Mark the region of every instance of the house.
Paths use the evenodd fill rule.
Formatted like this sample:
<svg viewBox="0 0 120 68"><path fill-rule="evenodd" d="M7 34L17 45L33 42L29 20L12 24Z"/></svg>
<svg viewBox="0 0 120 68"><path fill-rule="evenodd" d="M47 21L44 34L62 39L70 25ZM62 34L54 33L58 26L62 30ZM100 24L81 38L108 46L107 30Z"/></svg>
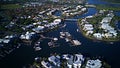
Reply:
<svg viewBox="0 0 120 68"><path fill-rule="evenodd" d="M106 38L114 36L115 38L117 36L117 32L113 27L109 26L109 23L102 23L101 28L105 30L105 32L107 32L105 35Z"/></svg>
<svg viewBox="0 0 120 68"><path fill-rule="evenodd" d="M25 28L27 28L28 29L33 27L35 25L32 24L27 25Z"/></svg>
<svg viewBox="0 0 120 68"><path fill-rule="evenodd" d="M92 24L85 24L83 28L83 30L88 31L92 31L94 29Z"/></svg>
<svg viewBox="0 0 120 68"><path fill-rule="evenodd" d="M0 39L0 43L4 42L3 41L3 39Z"/></svg>
<svg viewBox="0 0 120 68"><path fill-rule="evenodd" d="M73 64L73 57L71 57L67 62L67 66L68 68L72 68Z"/></svg>
<svg viewBox="0 0 120 68"><path fill-rule="evenodd" d="M59 2L59 0L51 0L49 1L55 2Z"/></svg>
<svg viewBox="0 0 120 68"><path fill-rule="evenodd" d="M53 68L49 62L41 61L41 65L46 68Z"/></svg>
<svg viewBox="0 0 120 68"><path fill-rule="evenodd" d="M83 55L79 54L75 54L74 63L73 64L74 68L81 68L82 63L84 60Z"/></svg>
<svg viewBox="0 0 120 68"><path fill-rule="evenodd" d="M5 39L4 38L3 43L7 43L6 44L10 42L10 39Z"/></svg>
<svg viewBox="0 0 120 68"><path fill-rule="evenodd" d="M87 35L93 34L94 31L87 31L86 34Z"/></svg>
<svg viewBox="0 0 120 68"><path fill-rule="evenodd" d="M45 27L43 26L38 26L38 27L32 29L34 32L39 33L41 30L42 32Z"/></svg>
<svg viewBox="0 0 120 68"><path fill-rule="evenodd" d="M100 33L94 33L93 36L98 39L102 39L102 34Z"/></svg>
<svg viewBox="0 0 120 68"><path fill-rule="evenodd" d="M85 18L93 18L93 16L88 16Z"/></svg>
<svg viewBox="0 0 120 68"><path fill-rule="evenodd" d="M90 23L87 21L86 22L86 18L85 18L80 21L82 22L81 25Z"/></svg>
<svg viewBox="0 0 120 68"><path fill-rule="evenodd" d="M36 23L40 25L41 23L42 22L38 22Z"/></svg>
<svg viewBox="0 0 120 68"><path fill-rule="evenodd" d="M109 23L102 23L101 26L102 29L108 29L109 27Z"/></svg>
<svg viewBox="0 0 120 68"><path fill-rule="evenodd" d="M86 8L82 8L81 11L86 11L88 9Z"/></svg>
<svg viewBox="0 0 120 68"><path fill-rule="evenodd" d="M101 23L105 23L106 21L106 23L111 22L112 17L107 17L103 18Z"/></svg>
<svg viewBox="0 0 120 68"><path fill-rule="evenodd" d="M56 66L60 67L60 57L56 56L52 56L47 59L54 64Z"/></svg>
<svg viewBox="0 0 120 68"><path fill-rule="evenodd" d="M63 20L59 19L56 19L52 22L54 23L58 23L58 24Z"/></svg>
<svg viewBox="0 0 120 68"><path fill-rule="evenodd" d="M6 39L11 39L15 36L12 35L8 36L10 35L5 36Z"/></svg>
<svg viewBox="0 0 120 68"><path fill-rule="evenodd" d="M68 55L66 56L70 59L65 58L67 59L67 66L68 68L72 68L73 64L73 56L72 55Z"/></svg>
<svg viewBox="0 0 120 68"><path fill-rule="evenodd" d="M83 6L79 5L76 7L76 10L83 8Z"/></svg>
<svg viewBox="0 0 120 68"><path fill-rule="evenodd" d="M2 40L1 38L0 43L3 43L7 44L11 42L12 42L12 40L16 37L13 35L9 35L5 36Z"/></svg>
<svg viewBox="0 0 120 68"><path fill-rule="evenodd" d="M68 60L67 61L67 66L68 68L72 68L73 64L73 56L69 54L64 54L63 56L62 54L62 59Z"/></svg>
<svg viewBox="0 0 120 68"><path fill-rule="evenodd" d="M112 17L113 19L114 15L113 13L109 13L108 15L107 13L107 17Z"/></svg>
<svg viewBox="0 0 120 68"><path fill-rule="evenodd" d="M110 38L114 36L110 33L105 33L104 36L105 34L105 38Z"/></svg>
<svg viewBox="0 0 120 68"><path fill-rule="evenodd" d="M33 23L34 26L38 24L37 23Z"/></svg>
<svg viewBox="0 0 120 68"><path fill-rule="evenodd" d="M110 32L112 34L116 37L118 33L117 32L116 30L109 30L109 34Z"/></svg>
<svg viewBox="0 0 120 68"><path fill-rule="evenodd" d="M104 14L104 10L100 10L99 12L100 14Z"/></svg>
<svg viewBox="0 0 120 68"><path fill-rule="evenodd" d="M96 60L88 60L85 68L101 68L102 64L100 60L98 59Z"/></svg>
<svg viewBox="0 0 120 68"><path fill-rule="evenodd" d="M73 59L73 56L68 54L64 54L63 56L62 54L62 59L70 60L71 58L73 61L72 57Z"/></svg>
<svg viewBox="0 0 120 68"><path fill-rule="evenodd" d="M67 66L68 68L72 68L72 63L69 61L68 60Z"/></svg>
<svg viewBox="0 0 120 68"><path fill-rule="evenodd" d="M31 40L32 38L35 34L34 32L26 32L23 36L23 33L20 37L20 39L27 40Z"/></svg>

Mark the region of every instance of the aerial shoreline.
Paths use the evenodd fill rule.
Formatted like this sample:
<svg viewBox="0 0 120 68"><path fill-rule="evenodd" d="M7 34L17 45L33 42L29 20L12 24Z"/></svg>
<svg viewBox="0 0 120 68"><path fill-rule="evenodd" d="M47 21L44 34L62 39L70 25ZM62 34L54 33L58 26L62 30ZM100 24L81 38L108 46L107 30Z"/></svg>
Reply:
<svg viewBox="0 0 120 68"><path fill-rule="evenodd" d="M92 36L90 36L86 35L86 34L82 27L83 26L81 22L82 18L78 19L78 20L77 24L79 29L83 36L84 36L89 39L94 40L100 41L111 42L115 42L120 41L120 39L118 38L119 36L119 33L118 34L118 37L117 37L115 38L106 38L98 39ZM110 11L112 10L107 10L108 7L107 7L104 9L99 8L96 4L96 7L95 8L100 11L101 9L101 11L104 10ZM89 16L92 17L94 17L92 18L99 16L98 11L95 15ZM111 22L115 24L109 24L112 25L113 29L114 28L116 28L115 23L113 21ZM116 19L120 20L117 18L117 19L115 18L120 16L115 16L114 19L118 20ZM113 9L115 10L113 12L116 10L118 9ZM92 24L92 25L96 26L93 24ZM84 19L86 19L85 17ZM92 20L94 20L93 18ZM118 29L118 33L119 31ZM103 14L103 16L104 16L104 15ZM113 27L113 26L114 26L115 27ZM95 27L95 29L96 29L96 28Z"/></svg>
<svg viewBox="0 0 120 68"><path fill-rule="evenodd" d="M79 21L77 24L80 31L79 32L85 37L89 39L95 41L93 40L97 41L110 42L115 42L120 41L120 40L104 40L106 39L99 40L92 37L86 36L84 32L83 34L83 29L82 31Z"/></svg>
<svg viewBox="0 0 120 68"><path fill-rule="evenodd" d="M88 0L88 3L83 4L79 4L80 1L86 1L84 0L75 0L73 4L73 0L64 0L66 2L58 2L62 0L53 0L54 2L42 2L44 3L38 2L30 2L19 4L1 4L3 5L0 10L3 10L1 11L0 11L2 22L1 21L2 26L0 26L0 31L4 31L0 33L0 58L1 62L0 63L0 67L9 68L7 67L14 68L21 68L24 66L29 67L27 66L33 65L34 67L34 61L35 63L36 67L40 65L41 68L45 67L50 64L52 66L56 68L58 68L56 64L50 63L53 62L57 63L57 61L55 60L50 61L50 59L56 59L62 61L58 58L64 56L64 53L65 54L69 55L68 58L73 56L74 57L73 61L74 65L70 63L71 66L76 66L74 64L76 64L78 65L76 60L74 59L79 59L79 56L85 56L86 60L85 63L87 62L89 57L92 60L100 59L102 62L102 67L105 63L103 62L105 62L110 65L110 68L115 68L119 67L120 54L118 53L120 49L119 44L120 44L120 40L112 39L105 39L102 35L103 39L96 39L94 36L95 33L107 33L109 32L104 32L98 31L104 28L99 29L98 27L102 25L101 20L108 16L100 14L101 16L97 15L100 17L95 17L100 10L108 10L107 14L110 14L113 18L114 20L111 22L107 23L105 23L114 28L114 32L119 29L119 25L118 22L112 22L119 19L120 21L120 17L113 17L120 14L116 13L118 9L115 7L109 8L108 6L104 7L100 7L104 9L98 9L97 10L97 5L101 5L104 2L99 2L99 0ZM87 34L87 31L84 32L82 29L83 28L85 24L88 24L93 26L93 34L90 34ZM89 22L88 23L84 23L82 26L80 19L84 19L86 18L90 18L87 20L85 20ZM58 62L64 66L66 66L62 68L66 68L70 65L66 65L70 62L63 64L63 62ZM85 68L88 65L84 64ZM115 38L118 36L115 36L111 38ZM40 57L41 61L38 61ZM104 5L109 5L107 4L104 3ZM115 10L111 11L109 11L113 9ZM95 67L93 68L97 68L99 67ZM99 26L96 25L99 24ZM81 64L80 61L79 64ZM38 65L36 65L37 62ZM115 26L116 28L113 27ZM107 68L109 67L104 67Z"/></svg>

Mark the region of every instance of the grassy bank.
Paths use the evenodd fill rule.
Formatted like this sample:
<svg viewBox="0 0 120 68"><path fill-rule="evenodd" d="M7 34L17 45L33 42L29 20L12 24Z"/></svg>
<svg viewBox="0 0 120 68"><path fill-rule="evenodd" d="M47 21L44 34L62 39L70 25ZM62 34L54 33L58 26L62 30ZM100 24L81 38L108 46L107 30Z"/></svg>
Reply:
<svg viewBox="0 0 120 68"><path fill-rule="evenodd" d="M99 10L111 10L116 11L120 11L120 8L118 7L114 7L106 5L96 5L96 8Z"/></svg>
<svg viewBox="0 0 120 68"><path fill-rule="evenodd" d="M22 6L18 4L3 4L5 5L1 5L1 9L13 9L22 8Z"/></svg>

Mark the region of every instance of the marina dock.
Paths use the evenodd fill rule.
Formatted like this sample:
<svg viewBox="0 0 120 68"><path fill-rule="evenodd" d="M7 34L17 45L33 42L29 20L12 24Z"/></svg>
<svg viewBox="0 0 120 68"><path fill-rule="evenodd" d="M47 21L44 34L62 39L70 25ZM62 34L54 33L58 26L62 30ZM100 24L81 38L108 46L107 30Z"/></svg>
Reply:
<svg viewBox="0 0 120 68"><path fill-rule="evenodd" d="M70 42L73 46L76 46L81 45L81 42L77 40L76 39L75 41L69 32L60 32L60 38L65 38L66 42Z"/></svg>

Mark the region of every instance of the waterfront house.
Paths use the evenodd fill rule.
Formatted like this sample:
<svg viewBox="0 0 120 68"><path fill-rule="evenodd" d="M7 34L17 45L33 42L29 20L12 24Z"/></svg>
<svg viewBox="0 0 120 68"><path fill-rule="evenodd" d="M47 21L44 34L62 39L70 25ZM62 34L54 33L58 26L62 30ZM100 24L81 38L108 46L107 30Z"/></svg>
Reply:
<svg viewBox="0 0 120 68"><path fill-rule="evenodd" d="M31 40L32 38L35 34L34 32L26 32L26 33L21 35L20 38L20 39L25 40Z"/></svg>
<svg viewBox="0 0 120 68"><path fill-rule="evenodd" d="M92 31L93 29L93 25L91 24L85 24L83 28L83 30L88 31Z"/></svg>
<svg viewBox="0 0 120 68"><path fill-rule="evenodd" d="M28 29L32 28L34 25L32 24L27 25L25 28Z"/></svg>
<svg viewBox="0 0 120 68"><path fill-rule="evenodd" d="M102 39L102 34L100 33L94 33L93 36L98 39Z"/></svg>
<svg viewBox="0 0 120 68"><path fill-rule="evenodd" d="M98 59L96 60L88 60L85 68L101 68L102 64L100 60Z"/></svg>
<svg viewBox="0 0 120 68"><path fill-rule="evenodd" d="M67 66L68 68L72 68L72 63L69 61L68 60Z"/></svg>
<svg viewBox="0 0 120 68"><path fill-rule="evenodd" d="M37 23L33 23L34 26L38 24Z"/></svg>
<svg viewBox="0 0 120 68"><path fill-rule="evenodd" d="M51 56L47 59L55 65L55 66L60 67L60 57L56 56Z"/></svg>
<svg viewBox="0 0 120 68"><path fill-rule="evenodd" d="M3 41L3 39L0 39L0 43L4 42Z"/></svg>
<svg viewBox="0 0 120 68"><path fill-rule="evenodd" d="M78 5L76 8L76 10L83 8L83 6L82 5Z"/></svg>
<svg viewBox="0 0 120 68"><path fill-rule="evenodd" d="M105 34L105 38L110 38L114 36L110 33L105 33L104 36Z"/></svg>
<svg viewBox="0 0 120 68"><path fill-rule="evenodd" d="M102 23L101 26L102 29L106 29L110 28L109 25L109 23Z"/></svg>
<svg viewBox="0 0 120 68"><path fill-rule="evenodd" d="M94 31L90 30L92 31L87 31L86 34L87 35L93 34Z"/></svg>
<svg viewBox="0 0 120 68"><path fill-rule="evenodd" d="M38 25L42 24L40 23L42 22L37 22Z"/></svg>
<svg viewBox="0 0 120 68"><path fill-rule="evenodd" d="M114 28L108 25L110 24L107 23L102 23L101 28L109 31L112 30L114 30Z"/></svg>
<svg viewBox="0 0 120 68"><path fill-rule="evenodd" d="M100 10L99 13L100 14L104 14L104 10Z"/></svg>
<svg viewBox="0 0 120 68"><path fill-rule="evenodd" d="M111 22L112 17L107 17L103 18L101 23L105 23L106 21L106 23Z"/></svg>
<svg viewBox="0 0 120 68"><path fill-rule="evenodd" d="M3 43L7 43L12 42L10 41L14 38L13 35L8 36L10 35L8 35L6 36L5 37L3 41Z"/></svg>
<svg viewBox="0 0 120 68"><path fill-rule="evenodd" d="M41 65L46 68L53 68L49 62L41 61Z"/></svg>
<svg viewBox="0 0 120 68"><path fill-rule="evenodd" d="M73 64L73 55L67 62L67 66L68 68L72 68Z"/></svg>
<svg viewBox="0 0 120 68"><path fill-rule="evenodd" d="M41 15L43 14L47 11L42 11L38 13Z"/></svg>
<svg viewBox="0 0 120 68"><path fill-rule="evenodd" d="M107 17L109 17L113 18L114 16L114 14L113 13L109 13L108 15L107 13Z"/></svg>
<svg viewBox="0 0 120 68"><path fill-rule="evenodd" d="M56 19L52 22L55 23L59 23L57 24L61 23L62 20L60 19Z"/></svg>
<svg viewBox="0 0 120 68"><path fill-rule="evenodd" d="M88 16L85 18L93 18L93 16Z"/></svg>
<svg viewBox="0 0 120 68"><path fill-rule="evenodd" d="M87 10L87 8L82 8L81 11L83 11L83 12Z"/></svg>
<svg viewBox="0 0 120 68"><path fill-rule="evenodd" d="M8 36L10 35L5 36L6 39L11 39L15 36L12 35Z"/></svg>
<svg viewBox="0 0 120 68"><path fill-rule="evenodd" d="M81 25L85 26L84 25L84 24L88 24L90 22L86 21L86 18L85 18L81 20Z"/></svg>
<svg viewBox="0 0 120 68"><path fill-rule="evenodd" d="M42 26L38 26L38 27L32 29L34 32L39 33L42 31L44 31L42 30L46 27Z"/></svg>
<svg viewBox="0 0 120 68"><path fill-rule="evenodd" d="M74 68L81 68L82 63L84 60L83 55L79 54L75 54L74 63L73 64Z"/></svg>
<svg viewBox="0 0 120 68"><path fill-rule="evenodd" d="M62 54L62 58L67 60L67 66L68 68L72 68L73 64L73 56L68 54L64 54L63 56Z"/></svg>
<svg viewBox="0 0 120 68"><path fill-rule="evenodd" d="M112 36L116 37L118 33L117 32L114 28L109 25L109 23L102 23L101 28L104 29L105 32L107 32L105 35L106 38L110 37L114 37Z"/></svg>
<svg viewBox="0 0 120 68"><path fill-rule="evenodd" d="M8 44L10 41L10 39L4 39L3 42L4 43Z"/></svg>
<svg viewBox="0 0 120 68"><path fill-rule="evenodd" d="M118 33L117 32L116 30L109 30L109 34L110 33L115 37L116 37Z"/></svg>
<svg viewBox="0 0 120 68"><path fill-rule="evenodd" d="M73 58L73 56L69 54L64 54L63 56L62 54L62 59L64 59L69 60Z"/></svg>
<svg viewBox="0 0 120 68"><path fill-rule="evenodd" d="M14 41L12 40L16 37L13 35L8 35L6 36L2 39L1 39L0 43L4 43L7 44Z"/></svg>

